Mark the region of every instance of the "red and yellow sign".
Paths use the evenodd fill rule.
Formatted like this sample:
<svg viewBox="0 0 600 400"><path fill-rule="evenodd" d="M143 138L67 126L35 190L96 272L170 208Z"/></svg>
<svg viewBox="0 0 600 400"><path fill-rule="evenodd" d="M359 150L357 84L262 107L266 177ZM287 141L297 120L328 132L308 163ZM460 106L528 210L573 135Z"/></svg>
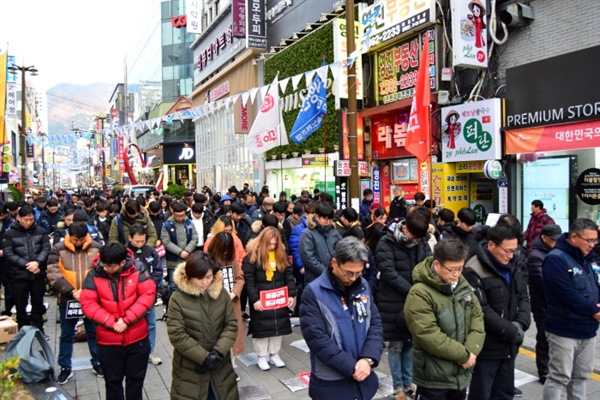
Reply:
<svg viewBox="0 0 600 400"><path fill-rule="evenodd" d="M506 154L529 153L544 151L555 151L591 148L600 146L600 120L595 120L576 123L540 127L506 130Z"/></svg>

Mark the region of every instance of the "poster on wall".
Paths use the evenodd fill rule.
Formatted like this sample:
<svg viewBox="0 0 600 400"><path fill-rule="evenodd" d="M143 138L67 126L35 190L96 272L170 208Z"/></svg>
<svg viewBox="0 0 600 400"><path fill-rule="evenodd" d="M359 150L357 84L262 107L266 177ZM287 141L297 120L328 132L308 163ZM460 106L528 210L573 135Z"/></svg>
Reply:
<svg viewBox="0 0 600 400"><path fill-rule="evenodd" d="M548 215L554 220L556 224L560 225L563 231L568 231L569 227L569 205L570 169L570 157L548 157L538 159L537 161L525 163L522 168L523 184L522 196L523 202L522 209L524 214L522 220L523 226L527 227L530 217L530 208L532 200L541 200L543 203ZM547 178L552 176L552 180Z"/></svg>
<svg viewBox="0 0 600 400"><path fill-rule="evenodd" d="M444 107L441 112L442 122L442 157L444 162L469 161L501 158L501 99L489 99L482 101L468 103L456 106Z"/></svg>
<svg viewBox="0 0 600 400"><path fill-rule="evenodd" d="M488 59L487 58L487 29L486 4L486 0L451 0L452 24L453 50L453 67L481 68L487 68Z"/></svg>
<svg viewBox="0 0 600 400"><path fill-rule="evenodd" d="M485 224L488 214L494 211L494 187L495 182L491 181L472 181L471 186L470 203L469 207L475 212L477 223Z"/></svg>

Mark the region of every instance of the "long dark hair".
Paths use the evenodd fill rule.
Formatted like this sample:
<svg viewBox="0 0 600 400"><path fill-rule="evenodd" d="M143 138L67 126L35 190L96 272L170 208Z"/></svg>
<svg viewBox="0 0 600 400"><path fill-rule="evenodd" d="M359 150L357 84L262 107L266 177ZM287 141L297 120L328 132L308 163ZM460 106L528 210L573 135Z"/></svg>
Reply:
<svg viewBox="0 0 600 400"><path fill-rule="evenodd" d="M234 240L232 234L226 231L223 231L216 234L210 243L207 252L216 263L221 267L231 265L236 259Z"/></svg>

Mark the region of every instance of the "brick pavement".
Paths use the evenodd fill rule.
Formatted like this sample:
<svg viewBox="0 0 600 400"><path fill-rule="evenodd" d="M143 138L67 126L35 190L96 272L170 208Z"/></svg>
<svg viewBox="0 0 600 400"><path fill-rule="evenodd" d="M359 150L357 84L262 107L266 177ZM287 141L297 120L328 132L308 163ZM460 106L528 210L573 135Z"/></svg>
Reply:
<svg viewBox="0 0 600 400"><path fill-rule="evenodd" d="M279 369L272 367L270 371L260 371L256 365L251 363L255 358L250 337L246 338L246 352L238 358L236 371L241 379L238 385L241 400L280 400L309 399L308 391L298 378L296 374L310 371L309 354L291 344L303 342L299 327L293 327L293 334L284 337L281 355L287 366ZM154 366L149 363L144 388L144 400L161 400L170 398L172 348L167 335L165 322L157 321L157 339L155 352L163 359L162 365ZM74 377L61 388L73 398L80 400L91 400L104 399L104 381L93 374L89 362L89 353L86 343L74 343ZM517 369L516 384L524 392L523 399L542 400L542 385L537 381L535 361L527 349L534 349L535 337L535 326L527 332L523 352L516 360ZM50 306L47 315L46 331L50 338L50 343L55 352L55 358L58 351L58 339L60 328L56 321L57 310L54 297L47 297ZM393 398L386 351L377 370L380 380L380 388L377 399ZM588 385L588 398L600 398L600 377L597 373ZM600 371L600 343L596 347L595 369ZM157 309L157 315L162 315L164 308L160 305Z"/></svg>

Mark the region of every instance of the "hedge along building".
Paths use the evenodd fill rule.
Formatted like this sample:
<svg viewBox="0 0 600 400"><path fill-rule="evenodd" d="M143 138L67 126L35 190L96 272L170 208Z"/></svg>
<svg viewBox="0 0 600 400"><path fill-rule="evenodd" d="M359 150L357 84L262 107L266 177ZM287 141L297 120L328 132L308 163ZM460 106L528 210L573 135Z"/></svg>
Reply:
<svg viewBox="0 0 600 400"><path fill-rule="evenodd" d="M194 119L196 133L197 187L207 186L220 190L247 182L256 190L265 182L264 171L264 157L252 155L245 147L246 138L264 94L259 89L273 80L263 79L264 60L304 37L308 37L312 30L323 23L316 22L325 14L331 14L335 1L283 0L275 1L249 0L232 0L220 3L221 9L209 15L215 15L192 45L195 60L194 85L192 96L193 107L202 106L203 114Z"/></svg>

